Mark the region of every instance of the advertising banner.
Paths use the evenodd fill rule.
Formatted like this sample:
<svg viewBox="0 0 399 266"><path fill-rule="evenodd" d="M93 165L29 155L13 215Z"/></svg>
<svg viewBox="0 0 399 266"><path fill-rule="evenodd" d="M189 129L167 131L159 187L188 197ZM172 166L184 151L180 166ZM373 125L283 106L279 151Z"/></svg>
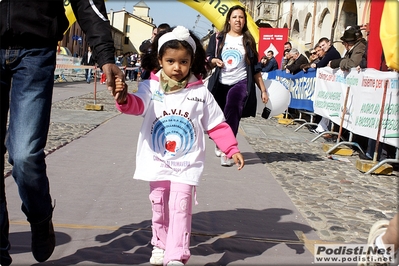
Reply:
<svg viewBox="0 0 399 266"><path fill-rule="evenodd" d="M345 98L348 92L346 108L344 119L343 127L355 134L367 137L373 139L377 139L378 128L380 124L381 111L383 111L382 116L380 136L380 141L399 148L399 103L398 72L384 72L369 68L359 72L355 68L348 72L325 67L317 70L314 95L314 112L324 117L328 118L338 125L340 124L343 113ZM385 83L386 87L385 100L383 101Z"/></svg>
<svg viewBox="0 0 399 266"><path fill-rule="evenodd" d="M281 65L282 58L284 54L284 43L288 41L288 28L259 28L259 43L258 47L259 59L268 53L266 51L272 50L277 61L279 69Z"/></svg>

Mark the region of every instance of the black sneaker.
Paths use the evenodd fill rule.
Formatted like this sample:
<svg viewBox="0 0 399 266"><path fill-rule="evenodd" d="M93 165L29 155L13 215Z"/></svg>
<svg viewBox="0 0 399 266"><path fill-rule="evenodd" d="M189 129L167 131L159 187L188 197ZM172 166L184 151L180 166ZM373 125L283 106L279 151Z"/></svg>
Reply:
<svg viewBox="0 0 399 266"><path fill-rule="evenodd" d="M54 250L55 246L55 235L53 225L51 218L43 222L36 224L31 224L32 240L31 247L34 258L39 262L43 262L47 260L52 254Z"/></svg>
<svg viewBox="0 0 399 266"><path fill-rule="evenodd" d="M0 265L3 266L9 266L12 262L12 260L9 254L8 250L0 250Z"/></svg>

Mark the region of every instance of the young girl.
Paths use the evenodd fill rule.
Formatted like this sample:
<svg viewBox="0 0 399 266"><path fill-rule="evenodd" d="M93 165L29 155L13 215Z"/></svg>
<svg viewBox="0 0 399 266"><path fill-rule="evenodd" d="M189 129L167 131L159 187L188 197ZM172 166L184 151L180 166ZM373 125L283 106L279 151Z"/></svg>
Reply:
<svg viewBox="0 0 399 266"><path fill-rule="evenodd" d="M136 158L136 169L133 178L150 181L150 193L149 197L152 205L152 231L153 235L151 241L153 248L150 263L154 265L184 265L190 258L189 243L190 245L193 191L198 184L200 176L203 170L205 157L205 131L229 158L233 158L240 171L244 165L244 158L238 149L236 139L231 129L225 122L223 113L211 94L201 80L207 76L206 56L198 38L185 28L180 26L157 35L154 41L151 54L143 59L148 67L157 71L152 73L150 79L140 82L137 94L128 94L126 85L120 80L116 79L116 88L113 94L116 100L117 109L126 114L139 115L144 117L139 137Z"/></svg>

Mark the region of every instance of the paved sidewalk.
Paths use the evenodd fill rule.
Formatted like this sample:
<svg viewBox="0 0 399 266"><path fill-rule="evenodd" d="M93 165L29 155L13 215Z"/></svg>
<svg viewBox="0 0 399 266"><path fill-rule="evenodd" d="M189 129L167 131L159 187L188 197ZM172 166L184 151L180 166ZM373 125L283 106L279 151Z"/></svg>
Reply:
<svg viewBox="0 0 399 266"><path fill-rule="evenodd" d="M375 219L393 216L396 206L397 174L390 176L365 176L350 165L327 159L320 147L323 140L313 143L308 142L315 136L307 131L294 132L295 127L280 125L273 119L249 118L242 121L238 139L240 148L246 159L247 166L240 172L234 167L220 167L219 158L214 156L212 140L207 140L207 155L204 173L197 191L198 205L194 206L191 246L192 257L187 265L312 265L313 261L311 240L356 243L365 243L369 227ZM141 117L119 114L114 108L112 98L102 85L98 85L97 102L104 105L104 111L85 111L84 104L92 102L93 84L69 83L55 85L51 127L49 136L47 164L52 196L56 203L54 218L57 241L57 246L53 255L44 265L147 265L151 253L150 204L148 198L148 183L132 179L135 165L135 153ZM30 250L30 229L25 217L20 210L20 201L15 183L11 177L6 179L6 187L10 219L13 265L31 265L35 262ZM305 243L298 238L302 233L309 240ZM132 89L138 83L128 83Z"/></svg>

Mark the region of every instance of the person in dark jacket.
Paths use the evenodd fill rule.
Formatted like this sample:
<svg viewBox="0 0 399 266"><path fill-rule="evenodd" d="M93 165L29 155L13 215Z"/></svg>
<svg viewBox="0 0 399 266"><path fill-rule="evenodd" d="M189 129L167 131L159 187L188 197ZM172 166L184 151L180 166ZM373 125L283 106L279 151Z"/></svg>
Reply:
<svg viewBox="0 0 399 266"><path fill-rule="evenodd" d="M92 55L92 47L89 46L87 51L82 58L81 63L81 65L89 66L93 66L95 65L95 61L93 56ZM92 74L92 69L85 69L85 78L87 83L90 83Z"/></svg>
<svg viewBox="0 0 399 266"><path fill-rule="evenodd" d="M301 65L306 64L308 63L308 59L304 55L300 54L298 50L296 48L292 48L290 52L291 55L294 60L294 61L291 65L287 65L286 68L286 72L288 73L295 74L301 71Z"/></svg>
<svg viewBox="0 0 399 266"><path fill-rule="evenodd" d="M312 63L311 66L313 68L319 68L327 66L330 61L332 60L341 58L341 56L334 46L331 45L331 41L328 38L324 37L319 40L318 44L320 48L324 51L324 55L320 60L320 61L316 63Z"/></svg>
<svg viewBox="0 0 399 266"><path fill-rule="evenodd" d="M5 189L5 181L4 168L6 148L8 152L8 160L12 166L12 175L16 182L22 203L22 209L30 225L32 235L31 242L31 247L34 258L39 262L45 262L51 255L55 247L55 235L52 221L53 209L52 201L49 190L49 181L46 170L45 149L49 127L56 62L57 44L63 37L64 32L68 29L69 23L65 13L64 0L1 0L0 5L0 78L1 124L0 128L2 161L1 165L2 179L0 189L0 264L4 266L12 263L9 251L10 247L9 236L9 222ZM114 46L104 0L68 0L79 25L86 34L88 44L93 45L93 57L107 77L108 90L115 91L115 78L124 80L124 76L121 70L115 65L114 52Z"/></svg>
<svg viewBox="0 0 399 266"><path fill-rule="evenodd" d="M272 50L268 50L270 51L267 51L267 55L262 57L260 62L258 63L258 67L262 68L261 69L261 72L270 72L276 70L278 70L278 64L274 56L274 52Z"/></svg>
<svg viewBox="0 0 399 266"><path fill-rule="evenodd" d="M329 66L332 68L340 68L341 70L348 71L352 68L357 67L361 62L366 51L366 42L359 30L352 28L348 28L344 33L342 37L340 38L347 51L343 58L336 59L329 61Z"/></svg>
<svg viewBox="0 0 399 266"><path fill-rule="evenodd" d="M207 50L207 58L211 65L215 68L214 77L209 79L208 88L212 93L225 115L227 124L232 128L234 134L237 135L240 121L242 117L256 116L257 103L255 83L261 91L262 102L267 103L268 99L267 91L260 71L256 67L258 60L258 54L255 41L248 28L247 23L247 16L244 8L239 5L229 8L222 31L211 36ZM224 157L217 149L215 154Z"/></svg>
<svg viewBox="0 0 399 266"><path fill-rule="evenodd" d="M153 33L150 39L144 40L140 46L139 49L143 58L147 55L151 53L151 49L154 38L160 33L164 31L166 31L170 29L170 25L166 23L161 23L158 27L153 29ZM151 69L147 69L146 65L145 64L141 66L141 79L145 80L149 78L150 77Z"/></svg>

